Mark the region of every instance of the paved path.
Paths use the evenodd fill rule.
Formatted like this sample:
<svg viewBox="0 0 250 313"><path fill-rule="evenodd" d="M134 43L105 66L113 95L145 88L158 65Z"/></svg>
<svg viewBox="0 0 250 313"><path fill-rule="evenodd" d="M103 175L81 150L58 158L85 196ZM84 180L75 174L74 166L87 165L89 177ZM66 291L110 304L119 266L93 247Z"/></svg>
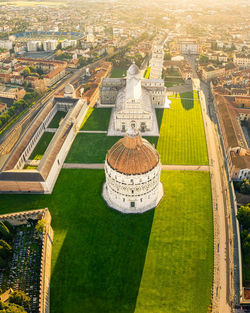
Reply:
<svg viewBox="0 0 250 313"><path fill-rule="evenodd" d="M173 170L200 171L209 171L209 166L203 165L162 165L162 170ZM74 169L104 169L104 163L90 163L92 164L86 163L65 163L63 166L63 168Z"/></svg>
<svg viewBox="0 0 250 313"><path fill-rule="evenodd" d="M47 128L46 127L45 132L49 132L54 133L57 131L57 128Z"/></svg>
<svg viewBox="0 0 250 313"><path fill-rule="evenodd" d="M211 168L207 165L162 165L162 170L175 170L192 171L209 171L210 169Z"/></svg>
<svg viewBox="0 0 250 313"><path fill-rule="evenodd" d="M90 164L82 163L65 163L63 166L63 168L72 169L104 169L104 163L94 163Z"/></svg>
<svg viewBox="0 0 250 313"><path fill-rule="evenodd" d="M208 111L208 89L204 84L200 84L200 79L194 79L194 84L197 89L200 90L201 105L207 142L208 152L210 162L213 166L211 168L211 180L213 203L214 240L214 267L213 288L212 311L214 313L230 313L231 311L229 303L230 291L229 284L230 286L229 270L228 266L229 258L228 231L226 222L227 210L227 202L226 195L227 185L224 179L224 172L223 157L221 153L221 147L218 138L216 124L210 119Z"/></svg>
<svg viewBox="0 0 250 313"><path fill-rule="evenodd" d="M78 131L78 133L107 133L107 131Z"/></svg>

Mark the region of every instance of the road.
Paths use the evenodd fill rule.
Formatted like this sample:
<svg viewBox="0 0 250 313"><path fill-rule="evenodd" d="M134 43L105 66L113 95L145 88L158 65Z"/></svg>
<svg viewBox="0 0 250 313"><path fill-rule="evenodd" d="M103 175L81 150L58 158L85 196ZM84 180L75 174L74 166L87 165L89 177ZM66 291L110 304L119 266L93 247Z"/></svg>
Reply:
<svg viewBox="0 0 250 313"><path fill-rule="evenodd" d="M232 252L230 245L231 240L230 224L228 218L228 213L230 210L230 200L228 192L228 182L225 173L224 160L216 122L216 116L209 98L210 92L209 85L206 84L199 79L196 71L196 57L189 56L187 58L194 71L193 85L194 89L199 91L202 112L206 136L209 160L211 177L211 183L213 202L214 245L214 264L213 287L212 310L213 313L228 313L232 312L230 303L231 303L233 294L231 277L230 273L233 259Z"/></svg>

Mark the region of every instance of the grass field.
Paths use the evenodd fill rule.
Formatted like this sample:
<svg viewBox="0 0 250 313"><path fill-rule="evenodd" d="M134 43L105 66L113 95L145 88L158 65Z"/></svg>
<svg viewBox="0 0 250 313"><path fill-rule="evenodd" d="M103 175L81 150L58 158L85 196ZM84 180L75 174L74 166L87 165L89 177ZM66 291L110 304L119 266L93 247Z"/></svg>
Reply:
<svg viewBox="0 0 250 313"><path fill-rule="evenodd" d="M0 195L0 214L31 209L48 207L52 215L52 226L54 230L54 238L52 260L51 299L51 313L89 312L94 313L140 313L207 313L207 308L210 303L213 261L212 228L212 213L209 174L200 172L162 172L162 179L165 189L165 197L157 209L141 215L131 215L121 214L107 207L101 196L102 185L104 181L104 170L62 170L52 195Z"/></svg>
<svg viewBox="0 0 250 313"><path fill-rule="evenodd" d="M178 79L175 78L171 79L165 79L165 87L171 87L184 84L184 81L182 79Z"/></svg>
<svg viewBox="0 0 250 313"><path fill-rule="evenodd" d="M50 123L48 127L49 128L58 128L59 126L60 121L66 116L67 112L59 111L55 114L55 115L51 122Z"/></svg>
<svg viewBox="0 0 250 313"><path fill-rule="evenodd" d="M46 132L44 132L44 133L35 147L29 158L31 160L41 160L43 155L45 152L48 146L54 135L54 133Z"/></svg>
<svg viewBox="0 0 250 313"><path fill-rule="evenodd" d="M91 113L86 121L81 128L81 130L91 131L95 130L104 131L108 129L108 127L110 119L111 111L113 109L109 108L95 108Z"/></svg>
<svg viewBox="0 0 250 313"><path fill-rule="evenodd" d="M174 164L201 165L208 164L207 149L200 104L198 98L197 93L187 92L172 98L171 109L157 109L156 112L158 123L160 130L160 137L144 137L155 145L160 155L162 164ZM106 134L88 134L80 133L76 138L66 159L66 163L97 163L104 162L105 156L107 152L111 147L120 137L107 137ZM82 126L82 130L107 130L110 113L110 109L94 109Z"/></svg>
<svg viewBox="0 0 250 313"><path fill-rule="evenodd" d="M112 70L110 77L111 78L119 78L124 77L126 76L127 68L114 67Z"/></svg>
<svg viewBox="0 0 250 313"><path fill-rule="evenodd" d="M212 209L210 183L210 178L208 173L196 172L197 173L189 172L163 172L161 181L163 182L165 189L165 197L156 210L150 236L143 273L138 295L135 313L167 312L179 313L183 312L202 313L206 313L210 304L213 270L213 242Z"/></svg>
<svg viewBox="0 0 250 313"><path fill-rule="evenodd" d="M69 152L65 161L67 163L104 163L105 158L106 154L113 144L117 142L121 137L115 136L108 136L104 133L79 133L76 137ZM158 137L144 137L157 147Z"/></svg>
<svg viewBox="0 0 250 313"><path fill-rule="evenodd" d="M118 141L120 137L112 136L107 136L104 134L79 133L76 137L70 150L65 161L67 163L104 163L105 157L107 152L112 146L116 141Z"/></svg>
<svg viewBox="0 0 250 313"><path fill-rule="evenodd" d="M177 98L170 98L172 101L169 109L164 110L160 130L160 136L157 145L157 149L160 155L162 164L180 164L199 165L208 164L206 141L200 105L196 91L193 93L181 93L181 97L177 96Z"/></svg>

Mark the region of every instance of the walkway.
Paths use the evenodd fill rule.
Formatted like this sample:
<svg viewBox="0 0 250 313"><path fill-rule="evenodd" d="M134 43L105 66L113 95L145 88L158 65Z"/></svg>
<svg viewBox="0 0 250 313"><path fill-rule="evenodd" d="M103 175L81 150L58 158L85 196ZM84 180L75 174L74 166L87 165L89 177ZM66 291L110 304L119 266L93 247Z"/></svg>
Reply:
<svg viewBox="0 0 250 313"><path fill-rule="evenodd" d="M107 131L78 131L78 133L107 133Z"/></svg>
<svg viewBox="0 0 250 313"><path fill-rule="evenodd" d="M86 163L64 163L63 168L70 169L104 169L104 163L94 163L90 164Z"/></svg>
<svg viewBox="0 0 250 313"><path fill-rule="evenodd" d="M162 165L162 170L172 170L189 171L209 171L210 169L211 168L207 165Z"/></svg>
<svg viewBox="0 0 250 313"><path fill-rule="evenodd" d="M162 165L162 170L173 170L192 171L209 171L209 166L205 165ZM104 163L64 163L63 168L72 169L104 169Z"/></svg>

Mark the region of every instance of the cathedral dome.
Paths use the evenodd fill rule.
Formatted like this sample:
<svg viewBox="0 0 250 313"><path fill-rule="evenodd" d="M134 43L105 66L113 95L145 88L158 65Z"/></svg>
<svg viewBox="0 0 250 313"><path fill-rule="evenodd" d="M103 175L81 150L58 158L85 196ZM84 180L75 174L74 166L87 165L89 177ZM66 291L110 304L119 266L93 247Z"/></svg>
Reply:
<svg viewBox="0 0 250 313"><path fill-rule="evenodd" d="M69 82L65 87L64 92L64 97L68 97L73 98L75 95L75 90L73 86L73 84L72 86Z"/></svg>
<svg viewBox="0 0 250 313"><path fill-rule="evenodd" d="M128 75L132 76L136 75L140 73L140 71L138 67L134 62L129 68L127 72Z"/></svg>
<svg viewBox="0 0 250 313"><path fill-rule="evenodd" d="M146 140L141 137L139 133L134 130L130 130L132 131L127 132L126 136L115 143L107 153L106 160L110 167L119 172L126 175L136 175L146 173L150 171L158 165L160 160L159 155L155 148Z"/></svg>

